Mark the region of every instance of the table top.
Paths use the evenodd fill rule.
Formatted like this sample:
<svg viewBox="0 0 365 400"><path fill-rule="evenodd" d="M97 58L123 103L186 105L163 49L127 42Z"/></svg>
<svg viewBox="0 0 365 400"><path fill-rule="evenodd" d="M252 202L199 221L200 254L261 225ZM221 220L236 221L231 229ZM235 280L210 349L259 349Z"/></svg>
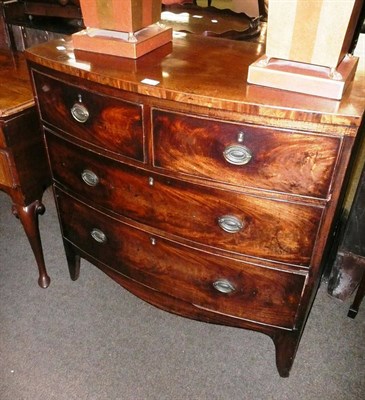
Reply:
<svg viewBox="0 0 365 400"><path fill-rule="evenodd" d="M281 126L296 126L299 122L315 124L314 128L325 128L330 133L342 135L355 135L364 114L365 84L365 68L359 67L354 80L349 86L341 101L254 85L247 83L248 66L264 54L263 44L176 33L172 44L168 44L136 60L93 53L74 51L71 37L42 44L26 51L27 58L43 66L78 77L120 89L153 97L225 111L246 114L254 122L253 117L269 118L274 125L280 121Z"/></svg>
<svg viewBox="0 0 365 400"><path fill-rule="evenodd" d="M26 63L24 55L22 53L7 51L9 50L0 50L0 117L7 117L31 107L34 106L34 99Z"/></svg>

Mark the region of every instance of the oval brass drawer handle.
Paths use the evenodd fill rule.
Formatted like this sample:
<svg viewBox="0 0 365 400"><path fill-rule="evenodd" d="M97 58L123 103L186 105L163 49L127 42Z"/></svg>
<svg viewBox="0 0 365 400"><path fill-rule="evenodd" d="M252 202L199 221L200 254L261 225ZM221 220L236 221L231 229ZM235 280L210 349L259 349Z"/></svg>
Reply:
<svg viewBox="0 0 365 400"><path fill-rule="evenodd" d="M92 186L96 186L99 182L99 178L93 171L86 169L81 173L81 176L83 180L87 185Z"/></svg>
<svg viewBox="0 0 365 400"><path fill-rule="evenodd" d="M233 215L224 215L218 218L218 224L223 231L230 233L236 233L240 231L244 228L244 222L237 217Z"/></svg>
<svg viewBox="0 0 365 400"><path fill-rule="evenodd" d="M87 108L82 104L79 102L80 103L76 103L72 106L71 111L72 116L77 122L84 123L89 119L89 112Z"/></svg>
<svg viewBox="0 0 365 400"><path fill-rule="evenodd" d="M226 161L231 164L236 165L244 165L249 163L252 158L252 154L251 150L247 147L243 145L237 144L233 144L235 145L230 145L226 147L223 153L223 155Z"/></svg>
<svg viewBox="0 0 365 400"><path fill-rule="evenodd" d="M90 233L93 239L99 243L106 243L107 239L106 235L99 229L95 228L93 229L92 229L91 233Z"/></svg>
<svg viewBox="0 0 365 400"><path fill-rule="evenodd" d="M218 291L222 293L227 294L234 292L236 290L233 284L227 280L225 279L219 279L213 283L213 287Z"/></svg>

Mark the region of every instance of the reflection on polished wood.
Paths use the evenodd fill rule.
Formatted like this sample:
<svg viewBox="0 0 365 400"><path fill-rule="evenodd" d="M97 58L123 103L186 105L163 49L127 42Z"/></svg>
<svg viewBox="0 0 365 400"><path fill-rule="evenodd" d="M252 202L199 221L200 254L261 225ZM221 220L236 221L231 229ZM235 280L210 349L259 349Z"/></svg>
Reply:
<svg viewBox="0 0 365 400"><path fill-rule="evenodd" d="M206 36L212 36L236 40L245 40L256 37L260 34L260 23L259 18L252 18L244 13L236 13L229 9L222 10L214 7L201 7L194 4L176 4L172 5L164 5L162 9L161 20L164 24L172 28L178 32L183 32Z"/></svg>
<svg viewBox="0 0 365 400"><path fill-rule="evenodd" d="M9 51L0 51L0 86L1 90L0 101L0 190L4 191L11 197L13 204L13 213L20 219L33 251L39 268L39 285L44 288L48 286L50 281L46 270L39 231L38 222L38 215L44 213L45 209L41 201L43 192L50 182L50 176L39 121L35 110L34 101L27 68L23 55L13 53Z"/></svg>
<svg viewBox="0 0 365 400"><path fill-rule="evenodd" d="M264 53L264 49L259 44L237 41L230 41L228 46L226 41L213 38L202 39L194 35L190 35L185 38L174 40L172 48L168 46L154 51L133 62L129 59L95 55L91 53L75 55L71 39L66 39L53 42L49 45L34 47L27 56L30 60L44 64L56 70L70 74L76 77L87 76L89 80L99 83L107 82L109 86L129 91L131 90L157 98L169 99L184 104L187 100L191 105L208 107L218 113L224 110L246 115L241 118L252 122L258 121L258 116L264 117L274 126L282 123L286 127L297 127L300 122L307 123L315 129L337 135L354 136L361 122L363 109L365 69L359 68L352 83L340 101L317 97L247 84L248 66ZM156 85L148 85L141 81L146 78L152 79L160 83Z"/></svg>
<svg viewBox="0 0 365 400"><path fill-rule="evenodd" d="M0 114L1 117L5 117L25 110L32 107L34 104L34 99L33 97L27 69L23 56L19 53L14 53L10 51L4 50L0 52L1 79Z"/></svg>

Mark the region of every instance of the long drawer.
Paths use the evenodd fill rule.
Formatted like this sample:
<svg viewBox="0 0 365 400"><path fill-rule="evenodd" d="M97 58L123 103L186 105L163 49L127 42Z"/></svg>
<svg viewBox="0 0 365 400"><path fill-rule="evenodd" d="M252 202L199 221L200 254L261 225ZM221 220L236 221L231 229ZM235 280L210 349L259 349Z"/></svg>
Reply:
<svg viewBox="0 0 365 400"><path fill-rule="evenodd" d="M261 258L305 266L309 265L323 208L307 205L274 200L185 182L126 165L84 149L47 131L46 135L48 150L55 180L61 184L99 207L110 210L139 222L208 246Z"/></svg>
<svg viewBox="0 0 365 400"><path fill-rule="evenodd" d="M126 276L156 290L207 309L236 317L287 328L293 328L303 288L307 275L288 270L272 269L255 265L197 250L132 227L90 207L56 188L56 195L64 238L94 258Z"/></svg>
<svg viewBox="0 0 365 400"><path fill-rule="evenodd" d="M152 113L153 127L153 137L154 165L164 170L202 177L234 185L258 188L321 198L326 198L329 192L333 173L341 143L341 139L327 136L288 131L244 124L236 124L227 122L184 115L155 109Z"/></svg>
<svg viewBox="0 0 365 400"><path fill-rule="evenodd" d="M33 72L34 79L37 90L38 101L42 120L47 123L52 125L70 135L106 150L140 161L145 161L144 146L144 136L142 124L142 105L128 102L112 97L94 93L49 77L40 73Z"/></svg>

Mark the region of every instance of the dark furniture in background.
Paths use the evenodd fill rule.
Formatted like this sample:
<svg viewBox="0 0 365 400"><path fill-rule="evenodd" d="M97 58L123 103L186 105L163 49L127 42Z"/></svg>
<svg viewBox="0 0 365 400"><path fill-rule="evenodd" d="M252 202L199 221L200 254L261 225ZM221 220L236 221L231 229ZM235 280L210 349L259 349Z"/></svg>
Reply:
<svg viewBox="0 0 365 400"><path fill-rule="evenodd" d="M9 49L10 45L10 41L8 31L8 27L5 19L4 10L4 5L2 1L0 1L0 50L5 49Z"/></svg>
<svg viewBox="0 0 365 400"><path fill-rule="evenodd" d="M210 7L212 5L212 1L214 0L207 0L207 5ZM193 4L197 5L197 0L193 0Z"/></svg>
<svg viewBox="0 0 365 400"><path fill-rule="evenodd" d="M50 281L46 271L38 224L38 215L44 213L45 209L41 201L44 190L50 185L50 174L39 119L35 109L33 95L29 80L29 76L23 54L0 50L0 85L1 89L0 102L0 190L4 191L11 197L13 204L13 213L20 219L30 243L36 259L39 271L39 285L44 288L48 286ZM7 268L3 264L0 268Z"/></svg>
<svg viewBox="0 0 365 400"><path fill-rule="evenodd" d="M81 10L79 6L79 0L19 0L15 2L4 2L3 7L4 18L7 28L8 40L11 48L22 51L27 48L33 45L74 33L83 28L83 24Z"/></svg>
<svg viewBox="0 0 365 400"><path fill-rule="evenodd" d="M7 40L12 48L22 51L31 46L74 33L84 28L79 0L20 0L10 3L6 2L3 6L4 18L7 30ZM163 6L162 9L167 9L176 12L196 12L205 13L205 23L210 25L206 27L199 26L197 19L191 18L188 30L193 33L216 36L238 40L251 40L264 42L266 24L262 24L266 17L264 2L259 0L260 18L252 18L242 13L236 13L230 10L220 10L213 7L212 1L208 1L207 6L198 7L195 2L182 5L176 4L172 6ZM211 19L219 18L219 24L212 23ZM175 20L174 27L177 31L181 28ZM186 28L185 24L182 29Z"/></svg>
<svg viewBox="0 0 365 400"><path fill-rule="evenodd" d="M352 305L348 313L349 317L355 318L362 300L365 294L365 167L364 165L360 178L352 205L347 219L340 231L338 240L339 242L329 281L328 288L329 293L335 297L345 300L351 296L358 286L357 292Z"/></svg>

